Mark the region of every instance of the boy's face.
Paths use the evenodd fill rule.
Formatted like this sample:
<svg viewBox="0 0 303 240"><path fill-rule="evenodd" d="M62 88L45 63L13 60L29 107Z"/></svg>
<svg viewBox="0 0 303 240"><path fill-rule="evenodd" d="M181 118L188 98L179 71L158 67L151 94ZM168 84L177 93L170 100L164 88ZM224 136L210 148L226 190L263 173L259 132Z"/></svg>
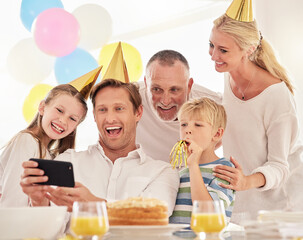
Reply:
<svg viewBox="0 0 303 240"><path fill-rule="evenodd" d="M195 119L189 119L189 118L185 116L181 116L180 123L180 136L182 140L186 140L189 139L193 141L203 149L207 149L212 141L213 143L213 138L215 134L215 133L211 124L207 122L201 120Z"/></svg>

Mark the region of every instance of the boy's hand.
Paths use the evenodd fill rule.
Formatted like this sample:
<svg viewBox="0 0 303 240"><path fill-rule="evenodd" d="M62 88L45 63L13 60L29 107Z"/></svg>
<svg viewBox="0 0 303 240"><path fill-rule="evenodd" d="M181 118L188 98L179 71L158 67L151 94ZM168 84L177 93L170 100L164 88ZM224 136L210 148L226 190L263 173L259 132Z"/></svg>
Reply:
<svg viewBox="0 0 303 240"><path fill-rule="evenodd" d="M189 157L187 159L187 164L188 166L195 165L199 165L199 161L203 150L197 143L190 139L186 139L185 141L187 144L187 149Z"/></svg>
<svg viewBox="0 0 303 240"><path fill-rule="evenodd" d="M45 182L49 179L47 176L43 176L44 172L43 170L36 168L38 167L38 163L34 161L26 161L21 165L24 169L21 178L20 184L23 192L28 195L30 201L32 206L48 206L49 202L45 195L47 188L47 186L43 185L39 185L35 183Z"/></svg>

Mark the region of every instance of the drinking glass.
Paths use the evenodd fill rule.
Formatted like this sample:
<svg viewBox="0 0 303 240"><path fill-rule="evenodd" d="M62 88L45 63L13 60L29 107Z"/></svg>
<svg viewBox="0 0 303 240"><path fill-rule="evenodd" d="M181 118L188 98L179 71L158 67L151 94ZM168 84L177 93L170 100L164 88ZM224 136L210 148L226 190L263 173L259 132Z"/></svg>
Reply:
<svg viewBox="0 0 303 240"><path fill-rule="evenodd" d="M106 205L104 201L99 202L74 202L73 207L70 228L72 234L78 238L88 240L88 239L93 240L102 239L103 235L108 231L109 227Z"/></svg>
<svg viewBox="0 0 303 240"><path fill-rule="evenodd" d="M193 205L191 221L191 228L197 235L199 239L220 239L219 233L223 230L226 225L225 216L225 212L224 205L222 200L216 200L214 201L194 201Z"/></svg>

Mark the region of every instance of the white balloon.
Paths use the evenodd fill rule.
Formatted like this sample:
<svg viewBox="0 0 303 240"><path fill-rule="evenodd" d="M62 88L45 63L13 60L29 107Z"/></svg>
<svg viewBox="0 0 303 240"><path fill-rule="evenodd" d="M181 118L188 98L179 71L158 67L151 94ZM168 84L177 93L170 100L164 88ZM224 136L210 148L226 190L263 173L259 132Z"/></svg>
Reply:
<svg viewBox="0 0 303 240"><path fill-rule="evenodd" d="M81 32L79 46L87 50L91 50L95 49L100 48L108 42L111 37L112 33L112 19L110 15L106 9L99 5L95 4L86 4L81 6L74 10L72 14L74 15L80 25L80 30Z"/></svg>
<svg viewBox="0 0 303 240"><path fill-rule="evenodd" d="M9 73L18 81L25 83L30 85L39 83L49 76L53 68L54 58L47 55L40 51L32 38L28 38L20 41L11 49L8 55L7 60L7 65Z"/></svg>

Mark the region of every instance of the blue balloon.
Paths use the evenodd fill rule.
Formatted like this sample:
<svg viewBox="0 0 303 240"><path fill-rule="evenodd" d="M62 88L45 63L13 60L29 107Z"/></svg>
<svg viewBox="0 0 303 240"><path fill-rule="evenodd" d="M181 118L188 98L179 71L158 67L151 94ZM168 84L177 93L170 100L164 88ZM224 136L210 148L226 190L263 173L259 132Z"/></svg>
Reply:
<svg viewBox="0 0 303 240"><path fill-rule="evenodd" d="M22 0L21 7L20 16L23 24L26 28L27 30L31 32L32 24L35 19L41 12L50 8L64 8L62 3L61 0Z"/></svg>
<svg viewBox="0 0 303 240"><path fill-rule="evenodd" d="M81 48L77 48L77 49L67 56L61 57L56 58L55 63L54 70L56 79L59 84L65 84L93 70L99 66L96 59L89 53Z"/></svg>

